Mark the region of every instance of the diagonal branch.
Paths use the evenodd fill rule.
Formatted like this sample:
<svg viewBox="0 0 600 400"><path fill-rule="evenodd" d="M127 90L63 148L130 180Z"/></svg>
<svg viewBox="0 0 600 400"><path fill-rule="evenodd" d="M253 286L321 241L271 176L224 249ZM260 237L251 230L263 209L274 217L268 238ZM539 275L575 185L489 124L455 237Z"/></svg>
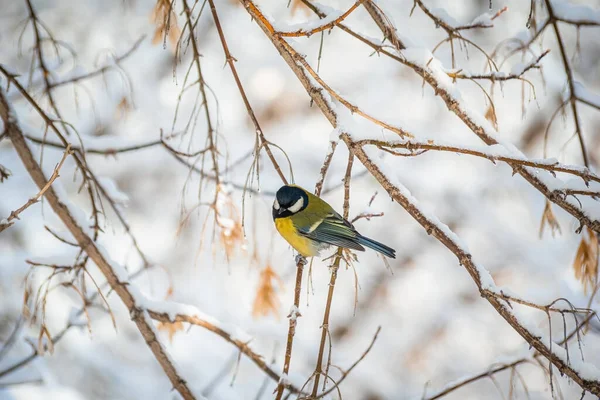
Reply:
<svg viewBox="0 0 600 400"><path fill-rule="evenodd" d="M286 32L282 31L277 32L277 34L283 37L300 37L304 36L308 37L316 33L331 29L340 23L344 20L356 9L366 0L358 0L345 12L338 17L329 22L312 29L308 30L299 29L295 31Z"/></svg>
<svg viewBox="0 0 600 400"><path fill-rule="evenodd" d="M324 375L325 383L328 378L326 371L323 371L323 360L326 340L329 335L329 322L332 302L339 268L343 253L343 249L339 248L336 253L333 263L330 269L330 279L328 292L321 330L321 337L318 355L314 373L314 381L312 393L312 397L317 397L320 377ZM349 207L350 189L351 175L354 159L354 154L349 152L346 170L344 178L344 195L343 216L346 221L349 217ZM328 358L328 365L332 361Z"/></svg>
<svg viewBox="0 0 600 400"><path fill-rule="evenodd" d="M261 143L264 148L276 171L284 184L287 184L288 182L273 154L269 145L270 142L265 138L263 131L251 106L240 79L234 64L235 58L231 55L216 9L215 5L213 0L209 0L211 10L227 62L229 66L249 116L254 126Z"/></svg>
<svg viewBox="0 0 600 400"><path fill-rule="evenodd" d="M336 26L345 32L371 47L378 52L387 56L410 68L424 80L445 103L449 111L453 112L469 129L488 145L497 145L501 143L495 139L494 129L483 119L473 113L458 99L451 94L451 89L440 80L441 75L437 74L429 66L430 59L422 63L405 57L401 53L406 47L396 33L396 29L388 18L378 6L371 1L367 1L362 4L383 33L385 38L391 42L398 54L388 51L352 30L342 23ZM519 174L535 188L547 198L577 219L580 223L579 232L583 226L588 226L593 230L600 233L600 220L591 218L576 202L570 201L563 196L558 195L539 177L535 170L511 163L514 172ZM321 17L325 14L307 0L302 0L308 7ZM259 11L258 15L262 18L259 22L269 24L268 20ZM273 28L267 24L267 30L272 34ZM253 4L247 6L250 10L257 9ZM448 76L444 71L443 75Z"/></svg>
<svg viewBox="0 0 600 400"><path fill-rule="evenodd" d="M13 219L19 219L19 215L29 207L34 204L38 202L39 200L50 187L54 181L58 178L59 172L67 157L73 153L69 145L67 147L60 161L56 166L51 176L48 181L40 191L34 196L27 201L24 205L13 211L11 213L5 222L0 222L0 233L14 224Z"/></svg>
<svg viewBox="0 0 600 400"><path fill-rule="evenodd" d="M572 111L577 136L580 144L583 160L586 167L589 167L589 161L581 127L581 123L578 112L575 85L575 80L573 74L573 70L570 64L562 36L558 26L558 22L555 16L555 12L551 0L545 0L545 1L549 16L549 20L553 27L559 47L566 75L569 88L569 99Z"/></svg>
<svg viewBox="0 0 600 400"><path fill-rule="evenodd" d="M356 144L365 145L374 145L381 149L405 149L410 152L417 150L430 151L428 150L465 154L487 159L493 162L500 161L510 164L514 164L546 170L552 173L559 172L568 174L580 177L586 184L591 181L600 183L600 177L592 173L587 169L577 166L560 164L554 159L530 160L525 157L519 158L508 153L501 147L497 153L495 150L486 151L473 146L459 146L442 144L429 140L425 141L421 140L393 141L370 139L356 140ZM412 152L405 155L413 155Z"/></svg>
<svg viewBox="0 0 600 400"><path fill-rule="evenodd" d="M432 87L434 91L445 103L449 111L453 112L459 119L483 141L489 145L501 144L494 138L493 128L484 120L475 115L458 99L451 94L449 87L438 79L434 71L426 65L400 57L400 62L414 70L420 76ZM579 232L583 226L588 226L593 230L600 233L600 221L589 217L579 205L560 196L556 196L546 183L530 168L514 164L510 164L515 172L519 174L534 187L551 201L576 218L580 223ZM362 4L369 13L382 32L386 35L390 33L396 35L388 18L382 18L381 12L373 2L369 1ZM404 50L403 46L395 46L397 51Z"/></svg>
<svg viewBox="0 0 600 400"><path fill-rule="evenodd" d="M431 235L453 253L472 278L480 293L517 333L557 368L560 372L565 374L584 389L596 395L600 395L600 382L585 375L573 367L561 350L551 346L551 341L545 340L539 332L535 332L523 325L504 302L500 300L495 296L488 294L485 289L494 288L494 283L487 270L478 265L472 260L472 256L460 242L459 238L445 225L440 222L437 218L424 212L420 207L418 203L402 185L394 180L381 164L368 154L363 147L355 144L350 134L341 128L340 136L349 149L394 200L399 204ZM273 44L309 94L333 127L339 128L338 123L340 116L334 107L324 96L321 88L315 85L314 81L300 65L296 63L294 55L289 52L286 46L281 43L282 39L274 36L272 27L266 26L269 22L251 0L240 0L246 9ZM524 168L516 167L529 173ZM367 2L365 6L373 3Z"/></svg>
<svg viewBox="0 0 600 400"><path fill-rule="evenodd" d="M130 312L131 318L137 326L144 339L176 390L187 400L195 399L185 380L180 375L159 339L146 310L138 305L127 281L127 275L116 266L111 264L107 257L95 243L90 235L75 215L69 205L60 199L56 191L51 186L46 192L46 198L51 207L76 240L79 246L85 251L98 267L105 277L112 288L117 294ZM0 92L0 117L5 125L9 136L22 162L36 184L40 189L46 186L47 180L28 146L5 97L3 92Z"/></svg>
<svg viewBox="0 0 600 400"><path fill-rule="evenodd" d="M96 70L86 73L81 74L58 82L53 82L49 84L48 89L50 90L60 86L76 83L80 81L92 78L96 76L101 75L118 65L124 60L134 53L146 37L145 34L139 38L129 50L120 56L116 57L110 65L106 65Z"/></svg>

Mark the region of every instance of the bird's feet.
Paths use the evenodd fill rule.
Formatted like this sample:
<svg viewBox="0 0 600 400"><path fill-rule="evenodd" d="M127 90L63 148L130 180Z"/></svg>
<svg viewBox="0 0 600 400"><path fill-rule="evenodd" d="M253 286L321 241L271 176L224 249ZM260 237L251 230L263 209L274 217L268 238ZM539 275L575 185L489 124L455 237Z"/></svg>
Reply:
<svg viewBox="0 0 600 400"><path fill-rule="evenodd" d="M299 267L301 266L305 266L307 264L307 260L305 257L300 254L298 254L295 258L296 265Z"/></svg>

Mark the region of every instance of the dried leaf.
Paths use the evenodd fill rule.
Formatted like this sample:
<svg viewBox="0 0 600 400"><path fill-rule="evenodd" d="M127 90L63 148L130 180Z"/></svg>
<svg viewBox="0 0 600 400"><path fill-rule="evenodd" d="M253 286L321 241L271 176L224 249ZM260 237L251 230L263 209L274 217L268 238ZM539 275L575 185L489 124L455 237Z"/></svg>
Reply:
<svg viewBox="0 0 600 400"><path fill-rule="evenodd" d="M228 262L238 249L246 250L244 235L242 224L237 210L232 199L221 187L217 187L218 193L215 205L216 223L220 230L219 234L221 243L224 248Z"/></svg>
<svg viewBox="0 0 600 400"><path fill-rule="evenodd" d="M278 284L281 288L282 284L282 280L271 267L269 264L261 272L259 283L255 299L253 305L252 315L256 318L259 317L263 317L272 314L279 319L279 315L280 303L274 283Z"/></svg>
<svg viewBox="0 0 600 400"><path fill-rule="evenodd" d="M291 14L293 17L298 10L302 10L305 15L310 15L311 13L309 8L300 0L292 0L291 9Z"/></svg>
<svg viewBox="0 0 600 400"><path fill-rule="evenodd" d="M155 45L163 41L166 46L167 38L173 49L177 46L181 31L177 23L177 17L172 7L171 1L167 0L158 0L152 12L151 18L156 27L153 37L152 42Z"/></svg>
<svg viewBox="0 0 600 400"><path fill-rule="evenodd" d="M180 321L172 323L170 322L162 322L157 325L157 329L164 332L167 332L169 337L169 341L172 342L174 335L178 332L184 329L184 324Z"/></svg>
<svg viewBox="0 0 600 400"><path fill-rule="evenodd" d="M130 103L127 98L127 97L124 96L118 104L115 111L115 119L119 120L124 118L129 114L132 109L132 107Z"/></svg>
<svg viewBox="0 0 600 400"><path fill-rule="evenodd" d="M38 353L43 356L47 350L51 355L54 350L54 345L50 334L45 325L44 324L41 328L38 339ZM43 340L45 336L46 340Z"/></svg>
<svg viewBox="0 0 600 400"><path fill-rule="evenodd" d="M31 311L29 305L30 292L29 285L27 285L24 292L23 305L23 309L22 314L23 312L23 316L27 321L31 316Z"/></svg>
<svg viewBox="0 0 600 400"><path fill-rule="evenodd" d="M596 284L598 276L598 261L599 259L598 238L595 232L587 227L586 234L582 235L582 239L576 253L573 265L575 277L580 280L584 288L584 293L587 293L588 289L593 289Z"/></svg>
<svg viewBox="0 0 600 400"><path fill-rule="evenodd" d="M490 103L490 104L485 114L485 118L492 123L496 131L498 130L498 122L496 113L494 105Z"/></svg>
<svg viewBox="0 0 600 400"><path fill-rule="evenodd" d="M553 237L557 231L560 235L562 232L560 226L557 219L553 213L550 201L546 200L545 208L542 217L540 225L539 233L539 237L542 238L544 230L546 223L550 229Z"/></svg>

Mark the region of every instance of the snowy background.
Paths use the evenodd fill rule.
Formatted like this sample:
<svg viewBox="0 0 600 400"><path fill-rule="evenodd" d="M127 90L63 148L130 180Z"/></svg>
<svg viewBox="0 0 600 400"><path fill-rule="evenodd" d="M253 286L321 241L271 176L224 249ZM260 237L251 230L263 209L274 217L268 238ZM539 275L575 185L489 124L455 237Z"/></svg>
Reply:
<svg viewBox="0 0 600 400"><path fill-rule="evenodd" d="M373 348L340 387L345 399L409 399L434 394L453 380L487 371L493 365L533 355L527 343L490 307L454 256L386 195L358 161L354 163L350 217L368 209L386 216L356 222L357 230L396 249L398 259L390 261L390 271L374 252L359 253L355 269L359 287L355 307L355 272L340 268L331 317L332 363L346 369L365 351L378 327L382 328ZM112 189L140 247L154 266L132 281L149 297L191 304L228 326L240 328L253 338L250 346L281 372L295 275L293 251L276 233L270 216L273 194L282 183L265 156L261 156L260 193L247 194L244 207L245 237L224 244L219 228L214 238L212 212L197 203L212 201L215 185L190 171L160 146L114 155L87 155L89 166ZM64 41L77 55L76 61L63 50L63 64L51 57L52 80L59 81L102 66L128 51L145 34L140 46L115 71L53 91L63 118L76 128L87 148L104 150L155 141L171 130L184 77L191 60L191 49L175 57L173 42L151 43L157 28L151 16L156 2L143 0L71 1L34 0L35 11L57 40ZM563 296L579 307L587 307L590 296L571 268L581 239L576 219L553 206L563 234L538 233L546 199L506 165L464 155L431 152L415 157L385 157L398 178L425 207L453 229L468 246L475 259L490 271L497 285L541 305ZM53 349L13 372L0 376L0 399L179 399L117 296L104 291L116 319L116 330L104 306L90 308L91 334L84 325L69 329ZM237 1L216 1L224 31L243 84L267 138L284 149L292 162L296 183L313 191L333 130L267 38ZM326 82L360 107L423 138L468 145L482 144L412 70L384 57L336 28L324 35L320 74ZM32 267L25 260L72 265L78 250L55 239L43 226L70 238L46 202L27 208L15 225L0 234L0 349L18 327L6 350L0 350L0 372L23 359L37 346L41 323L22 316L24 291L29 285L35 293L52 271ZM242 218L242 187L251 166L255 134L225 59L207 4L196 29L204 77L211 91L209 106L219 137L221 174L234 209L227 217L238 225ZM550 54L542 60L543 76L535 69L525 75L537 90L514 80L495 86L493 94L500 135L534 159L543 158L544 132L568 85L554 33L550 28L531 47L532 54L511 56L500 68L505 72L550 48ZM271 398L276 384L243 355L238 363L238 349L207 330L186 326L172 335L163 327L160 336L192 390L212 399ZM328 261L313 260L311 288L305 278L289 380L300 388L315 368L329 279ZM540 366L529 362L517 368L528 390L507 371L461 388L447 397L453 399L506 398L579 398L582 389L555 374L554 395ZM468 30L464 35L491 53L502 40L527 35L528 1L493 1L491 11L487 0L451 2L427 0L429 8L442 7L461 25L507 6L508 10L494 21L494 28ZM16 73L45 108L39 70L34 71L29 82L33 37L25 2L0 0L0 63ZM562 23L561 30L577 78L590 92L600 93L600 27L583 27L578 33L576 28ZM417 6L411 17L412 0L381 0L377 3L391 16L400 35L414 46L432 49L447 36ZM0 163L13 173L0 187L0 220L38 191L7 139L0 141ZM107 204L99 241L114 261L132 272L144 265L116 216ZM567 164L583 165L570 110L557 117L549 131L547 155ZM60 285L59 276L47 298L45 323L51 335L59 334L82 304L76 292ZM279 27L317 19L305 8L282 0L257 2ZM325 183L325 199L341 212L347 151L340 143ZM600 112L581 103L580 118L592 166L600 163ZM265 316L253 316L253 306L267 265L279 276L272 281L279 307ZM45 125L12 86L7 94L27 135L42 137ZM168 141L178 150L191 152L205 147L206 123L203 112L188 134ZM73 161L68 159L56 184L64 187L73 203L90 213L83 190L80 194ZM486 114L489 104L479 87L468 80L455 85L475 113ZM355 30L380 41L381 33L361 6L345 22ZM485 60L475 49L457 48L457 66L465 72L484 72ZM288 40L316 68L321 35ZM599 335L592 328L583 339L585 361L600 366ZM524 307L518 313L546 333L549 325L545 313ZM176 131L181 130L193 108L194 93L182 99ZM46 146L43 165L50 172L63 152ZM451 63L450 46L444 43L435 54L449 70ZM349 9L351 1L330 1L326 5L341 10ZM87 270L102 285L103 278L91 262ZM274 150L286 174L288 166L280 151ZM562 333L562 319L555 317L552 328ZM599 10L599 1L575 2ZM177 19L182 27L181 4L176 1ZM581 357L575 343L572 357ZM41 147L31 144L37 156Z"/></svg>

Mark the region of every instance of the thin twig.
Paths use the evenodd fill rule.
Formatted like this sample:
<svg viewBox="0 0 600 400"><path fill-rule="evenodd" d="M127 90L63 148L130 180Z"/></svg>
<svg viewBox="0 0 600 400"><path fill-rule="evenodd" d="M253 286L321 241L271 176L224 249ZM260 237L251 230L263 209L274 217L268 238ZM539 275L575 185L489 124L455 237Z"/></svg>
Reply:
<svg viewBox="0 0 600 400"><path fill-rule="evenodd" d="M447 226L441 226L436 219L432 219L408 198L404 189L396 187L382 170L380 166L366 154L361 146L356 146L349 135L344 132L340 136L350 150L379 182L389 195L407 211L428 233L432 235L453 253L468 272L479 289L481 294L512 327L518 333L532 346L554 365L558 370L567 375L583 388L596 395L600 395L600 382L596 380L590 380L583 377L569 364L552 352L537 335L524 327L506 305L500 300L493 296L486 296L483 291L484 279L488 281L487 272L473 262L472 257L456 240L454 234L450 232ZM297 64L292 54L276 35L272 35L273 29L265 24L269 22L251 0L241 0L246 9L280 53L285 61L295 74L315 103L321 110L333 127L337 127L337 113L323 96L319 87L315 86L314 81L301 66ZM481 128L477 131L484 137L488 137L487 133ZM437 84L434 77L424 73L425 80L429 77ZM522 174L527 178L531 176L529 171L525 170ZM453 100L454 109L458 108L456 101ZM519 165L514 168L524 170ZM471 126L476 125L469 119ZM531 180L538 181L538 177ZM366 6L372 3L367 1ZM463 114L466 119L468 114ZM489 135L490 140L495 140Z"/></svg>
<svg viewBox="0 0 600 400"><path fill-rule="evenodd" d="M312 398L316 397L318 393L320 376L324 373L322 368L325 346L329 330L329 321L334 292L337 276L342 255L343 249L339 248L335 256L333 263L330 267L330 281L328 287L328 293L323 318L321 329L322 329L319 350L316 364L314 372L314 380L312 392ZM350 189L351 175L354 159L354 155L351 151L349 155L344 180L344 195L343 216L347 221L349 214L349 207ZM328 364L332 361L328 358Z"/></svg>
<svg viewBox="0 0 600 400"><path fill-rule="evenodd" d="M262 129L251 106L240 79L234 64L235 58L231 55L215 6L214 0L208 0L215 23L225 55L226 61L230 68L239 91L242 98L248 114L255 128L256 132L260 139L262 147L264 147L267 154L276 171L284 184L288 184L288 182L273 154L270 148L269 143L270 143L265 137Z"/></svg>
<svg viewBox="0 0 600 400"><path fill-rule="evenodd" d="M71 78L66 79L62 81L50 83L48 87L50 90L63 85L76 83L83 80L86 80L105 73L116 65L118 65L127 58L134 53L146 37L146 35L144 35L139 38L129 50L122 55L113 59L113 64L104 66L98 69L91 72L78 75Z"/></svg>
<svg viewBox="0 0 600 400"><path fill-rule="evenodd" d="M308 37L316 33L331 29L340 23L344 20L356 9L366 0L358 0L345 12L337 18L330 22L322 25L313 29L306 31L302 29L295 31L288 32L280 31L276 32L276 34L285 37L300 37L304 36Z"/></svg>
<svg viewBox="0 0 600 400"><path fill-rule="evenodd" d="M14 224L13 219L19 219L19 215L29 207L34 204L38 202L39 200L45 193L59 176L59 172L63 165L67 157L73 153L69 145L68 145L60 161L56 166L52 174L48 180L46 184L36 195L31 198L22 206L15 210L11 212L5 223L0 223L0 233L9 227Z"/></svg>
<svg viewBox="0 0 600 400"><path fill-rule="evenodd" d="M430 140L425 141L419 140L408 140L403 142L368 139L355 141L356 145L373 145L383 150L396 148L405 149L410 152L406 154L394 154L406 156L417 155L423 153L414 153L415 150L438 151L470 155L487 159L493 162L500 161L507 163L536 168L546 170L552 173L559 172L568 174L580 177L586 184L591 181L600 183L600 177L592 173L586 168L561 164L553 160L529 160L525 158L518 158L514 156L505 156L487 152L474 147L466 146L459 146L440 144Z"/></svg>
<svg viewBox="0 0 600 400"><path fill-rule="evenodd" d="M575 81L572 68L570 64L566 50L558 24L552 4L551 0L544 0L548 11L550 22L553 27L559 47L562 60L567 78L567 82L569 87L570 101L576 132L580 145L583 161L586 167L589 167L589 161L580 121L577 105L577 99L575 93Z"/></svg>
<svg viewBox="0 0 600 400"><path fill-rule="evenodd" d="M381 326L379 326L376 331L369 345L356 361L346 370L343 372L341 377L336 381L336 385L321 393L316 397L318 399L326 396L338 388L341 383L348 377L354 368L361 363L373 347L376 341L381 330Z"/></svg>
<svg viewBox="0 0 600 400"><path fill-rule="evenodd" d="M307 261L303 256L299 255L298 254L296 264L296 282L294 294L294 303L290 310L288 317L289 323L283 370L282 375L279 381L277 388L276 400L280 400L282 398L284 390L287 384L287 377L289 372L292 354L293 344L297 322L297 318L301 316L299 309L302 284L303 269Z"/></svg>
<svg viewBox="0 0 600 400"><path fill-rule="evenodd" d="M495 138L495 134L489 129L472 118L470 113L463 104L459 101L442 85L438 81L435 75L422 66L408 61L398 56L398 61L411 68L420 76L433 88L435 92L444 102L449 110L459 117L467 127L488 145L494 145L499 144ZM554 195L552 190L537 176L535 172L525 167L518 165L512 165L514 171L519 174L541 193L551 201L559 206L577 219L582 227L587 225L596 232L600 232L600 221L589 217L578 205L563 198ZM362 4L367 10L382 32L386 34L391 31L390 25L383 19L375 15L381 12L375 8L372 2L366 2ZM396 45L396 50L401 51L402 47ZM341 29L343 24L339 24Z"/></svg>
<svg viewBox="0 0 600 400"><path fill-rule="evenodd" d="M94 241L72 214L68 206L63 203L53 188L49 186L45 196L54 211L71 233L79 245L91 258L103 274L113 289L121 299L130 312L131 318L136 324L140 332L175 389L187 400L196 399L187 384L175 367L161 342L158 339L155 328L147 317L147 312L137 304L134 296L128 287L128 283L120 280L127 278L116 271L111 263L97 246ZM41 190L47 183L42 170L30 150L20 129L10 114L10 109L3 92L0 92L0 118L4 121L10 138L21 160L34 181Z"/></svg>

